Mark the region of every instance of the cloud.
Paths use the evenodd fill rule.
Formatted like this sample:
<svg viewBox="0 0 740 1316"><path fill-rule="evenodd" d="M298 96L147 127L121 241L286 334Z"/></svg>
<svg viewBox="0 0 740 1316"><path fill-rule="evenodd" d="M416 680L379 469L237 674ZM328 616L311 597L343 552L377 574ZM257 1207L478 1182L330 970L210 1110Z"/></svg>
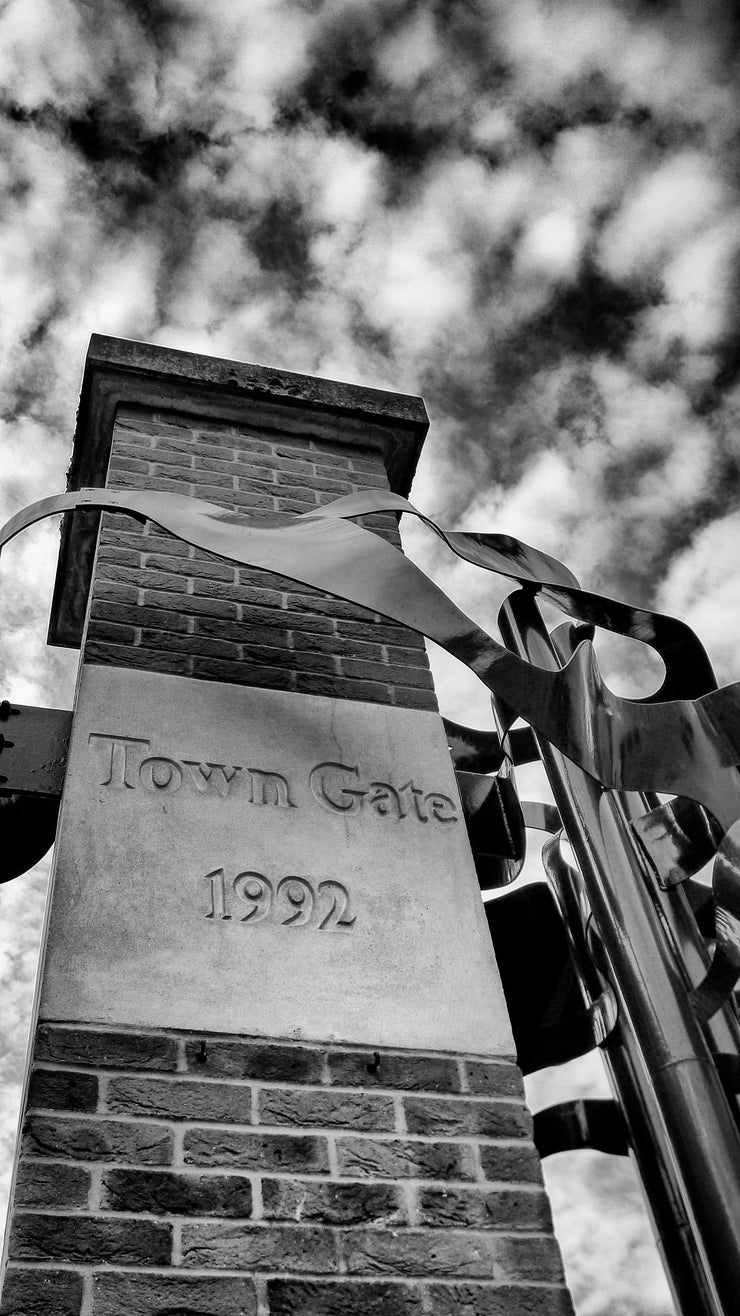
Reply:
<svg viewBox="0 0 740 1316"><path fill-rule="evenodd" d="M419 469L415 499L447 524L511 532L566 560L587 585L683 614L701 632L724 678L737 674L737 597L733 577L738 469L738 190L736 166L738 33L729 1L695 7L572 0L546 7L532 0L480 0L445 6L423 0L122 0L8 0L0 10L0 265L3 293L0 321L0 516L63 486L81 367L90 332L110 333L423 394L434 423ZM3 555L3 692L28 702L68 703L73 679L69 656L43 647L57 529L44 526ZM652 1291L637 1217L594 1263L585 1214L563 1210L563 1231L581 1312L646 1310L627 1291ZM505 587L453 561L423 530L408 528L409 548L480 622L492 626ZM488 703L449 662L439 662L446 711L485 723ZM652 680L650 665L605 647L608 676L628 690ZM4 894L9 918L25 928L22 901ZM18 1015L2 1034L17 1052ZM30 960L7 969L26 984ZM570 1168L561 1183L583 1180Z"/></svg>

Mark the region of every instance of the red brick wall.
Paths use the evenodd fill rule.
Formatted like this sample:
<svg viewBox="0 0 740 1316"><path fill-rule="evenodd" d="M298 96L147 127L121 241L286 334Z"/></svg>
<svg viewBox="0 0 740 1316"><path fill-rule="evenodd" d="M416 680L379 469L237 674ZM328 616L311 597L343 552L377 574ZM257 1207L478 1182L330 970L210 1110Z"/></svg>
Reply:
<svg viewBox="0 0 740 1316"><path fill-rule="evenodd" d="M183 1316L353 1316L374 1311L379 1316L564 1316L571 1311L516 1066L512 1062L262 1042L240 1038L42 1026L37 1034L1 1316L137 1316L146 1312Z"/></svg>
<svg viewBox="0 0 740 1316"><path fill-rule="evenodd" d="M141 528L133 521L108 516L100 541L85 656L89 660L216 680L418 708L437 709L422 637L378 616L270 573L237 567L176 540L151 524ZM170 414L159 416L121 409L115 426L107 484L192 494L257 519L266 513L307 511L349 492L389 488L381 454L371 449L303 437L259 434ZM400 546L396 517L389 513L366 517L364 523Z"/></svg>

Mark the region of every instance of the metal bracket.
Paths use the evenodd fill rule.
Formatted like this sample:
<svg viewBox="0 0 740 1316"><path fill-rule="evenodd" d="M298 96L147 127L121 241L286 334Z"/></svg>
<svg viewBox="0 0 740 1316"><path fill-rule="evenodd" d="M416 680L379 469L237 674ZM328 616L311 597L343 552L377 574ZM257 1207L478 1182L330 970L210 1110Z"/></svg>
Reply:
<svg viewBox="0 0 740 1316"><path fill-rule="evenodd" d="M626 1124L620 1107L617 1102L607 1099L579 1099L553 1106L536 1113L533 1118L533 1136L535 1145L542 1158L558 1152L589 1149L625 1156L629 1154L630 1146Z"/></svg>
<svg viewBox="0 0 740 1316"><path fill-rule="evenodd" d="M32 795L37 797L58 798L62 791L72 725L72 714L69 710L49 709L30 706L12 705L5 699L0 707L0 743L0 795Z"/></svg>

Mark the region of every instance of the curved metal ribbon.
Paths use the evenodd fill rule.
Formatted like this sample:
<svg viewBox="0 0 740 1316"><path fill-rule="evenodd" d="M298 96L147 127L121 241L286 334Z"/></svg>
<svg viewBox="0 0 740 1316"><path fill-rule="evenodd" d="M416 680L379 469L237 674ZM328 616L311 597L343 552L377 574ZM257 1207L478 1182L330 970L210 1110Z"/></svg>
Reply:
<svg viewBox="0 0 740 1316"><path fill-rule="evenodd" d="M229 559L279 573L363 606L428 636L469 667L500 700L582 768L609 789L655 791L684 795L706 806L722 827L723 837L715 870L715 893L718 911L716 950L706 980L695 992L699 1013L706 1018L718 1007L717 992L740 973L740 824L740 789L735 765L740 764L740 683L704 693L711 678L703 648L684 624L580 592L571 573L550 558L505 537L442 532L428 517L421 517L459 556L537 589L572 615L618 630L655 647L667 664L662 694L676 686L672 673L690 668L687 686L701 693L661 702L629 700L615 695L602 681L591 642L584 640L561 671L551 672L534 667L510 652L467 617L418 567L383 539L346 519L389 509L420 515L407 501L393 494L353 494L308 514L262 517L257 525L214 504L175 494L130 490L84 489L42 500L14 516L0 533L0 548L25 527L51 514L85 508L114 511L153 521L186 542Z"/></svg>

